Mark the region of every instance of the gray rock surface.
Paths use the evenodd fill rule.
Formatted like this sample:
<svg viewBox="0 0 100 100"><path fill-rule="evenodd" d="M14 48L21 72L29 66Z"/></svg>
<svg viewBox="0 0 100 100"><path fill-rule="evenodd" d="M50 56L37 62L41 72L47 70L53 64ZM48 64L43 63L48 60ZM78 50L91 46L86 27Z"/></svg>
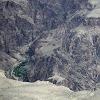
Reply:
<svg viewBox="0 0 100 100"><path fill-rule="evenodd" d="M96 90L96 83L98 83L100 74L99 70L100 50L100 29L99 31L100 23L100 18L88 16L86 16L94 10L96 5L93 4L87 0L31 0L0 0L0 54L1 52L0 59L0 68L6 70L6 76L14 79L18 78L18 80L25 81L33 82L39 80L49 81L55 84L59 85L63 85L68 87L72 90L76 91L85 90ZM22 76L18 77L20 72ZM20 68L16 71L17 66ZM25 73L21 72L25 69ZM26 62L23 64L24 60ZM20 70L21 67L21 71Z"/></svg>

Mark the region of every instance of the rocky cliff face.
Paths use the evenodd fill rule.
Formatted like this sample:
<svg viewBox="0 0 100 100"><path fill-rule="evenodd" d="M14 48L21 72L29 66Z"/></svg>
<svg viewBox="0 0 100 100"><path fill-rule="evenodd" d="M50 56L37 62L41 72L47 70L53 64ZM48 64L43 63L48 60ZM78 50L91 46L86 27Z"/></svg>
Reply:
<svg viewBox="0 0 100 100"><path fill-rule="evenodd" d="M93 5L90 1L86 0L48 0L1 0L0 3L0 55L0 68L6 70L6 76L10 78L17 79L22 81L26 81L33 82L39 80L49 81L55 84L59 85L63 85L68 87L72 90L76 91L85 90L96 90L96 85L99 81L99 71L97 71L99 65L100 55L99 50L100 52L99 40L100 36L100 32L99 28L100 24L100 18L94 17L87 14L91 13L94 10L96 5Z"/></svg>

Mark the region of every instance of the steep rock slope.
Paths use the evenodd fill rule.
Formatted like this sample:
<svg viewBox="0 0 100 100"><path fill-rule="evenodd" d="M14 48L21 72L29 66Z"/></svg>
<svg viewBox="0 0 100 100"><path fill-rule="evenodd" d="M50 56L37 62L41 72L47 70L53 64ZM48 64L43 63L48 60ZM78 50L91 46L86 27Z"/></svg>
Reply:
<svg viewBox="0 0 100 100"><path fill-rule="evenodd" d="M3 55L0 55L0 63L2 69L6 70L6 76L9 78L25 81L33 82L38 80L49 81L55 84L59 85L63 85L68 87L72 90L76 91L85 90L96 90L96 85L99 81L99 72L97 72L99 64L100 56L99 49L100 51L99 40L100 37L99 34L100 19L96 17L89 15L95 10L98 5L90 1L92 0L82 0L84 1L78 0L41 0L1 0L0 3L0 53Z"/></svg>

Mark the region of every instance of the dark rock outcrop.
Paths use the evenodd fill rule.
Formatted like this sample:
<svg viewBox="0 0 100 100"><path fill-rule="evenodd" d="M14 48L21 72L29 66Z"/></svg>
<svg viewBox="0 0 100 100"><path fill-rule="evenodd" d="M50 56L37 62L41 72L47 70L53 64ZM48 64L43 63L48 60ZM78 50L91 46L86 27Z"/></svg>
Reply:
<svg viewBox="0 0 100 100"><path fill-rule="evenodd" d="M26 0L1 0L0 3L0 51L3 55L0 55L0 67L5 70L7 71L6 75L8 74L9 78L17 79L16 78L16 77L20 80L22 81L26 81L33 82L38 80L49 81L55 84L60 85L68 86L71 89L75 91L86 90L94 90L96 89L96 85L98 78L99 75L97 71L97 67L100 57L99 34L93 34L95 33L90 34L87 30L85 30L83 35L81 32L77 33L77 28L87 29L88 27L91 29L95 27L93 26L98 26L99 28L100 19L98 18L88 18L86 17L87 13L92 11L95 8L88 1L88 0L57 0ZM22 76L18 77L20 75L17 76L13 73L14 69L19 66L25 69L25 73L26 73L27 70L27 75L25 74L25 78L23 73L22 72ZM20 65L19 63L25 61L23 60L27 60L27 64L26 62L25 65ZM20 73L23 71L21 68ZM10 72L9 74L9 70L10 68ZM92 40L89 39L91 38Z"/></svg>

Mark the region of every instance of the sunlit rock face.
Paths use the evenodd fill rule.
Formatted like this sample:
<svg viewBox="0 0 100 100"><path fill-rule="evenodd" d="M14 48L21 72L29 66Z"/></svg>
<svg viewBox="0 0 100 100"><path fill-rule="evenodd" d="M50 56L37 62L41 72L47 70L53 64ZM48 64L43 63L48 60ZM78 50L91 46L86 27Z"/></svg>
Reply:
<svg viewBox="0 0 100 100"><path fill-rule="evenodd" d="M44 81L39 81L32 83L22 82L14 80L8 79L7 79L4 74L0 69L0 100L33 100L31 99L36 100L62 100L60 99L65 100L90 100L90 98L92 98L91 100L99 100L100 95L99 94L99 90L95 92L85 91L78 92L74 92L67 88L68 87L61 86L57 86L47 81L46 82Z"/></svg>
<svg viewBox="0 0 100 100"><path fill-rule="evenodd" d="M63 85L69 88L74 91L87 90L96 90L96 85L99 81L100 71L99 72L100 48L99 42L100 38L100 28L99 30L100 23L100 19L99 14L96 16L92 16L97 8L99 9L98 3L93 3L92 0L36 0L1 0L0 3L0 54L1 52L0 59L0 68L6 71L6 76L9 78L16 79L20 81L34 82L38 80L45 81L49 81L57 85Z"/></svg>

